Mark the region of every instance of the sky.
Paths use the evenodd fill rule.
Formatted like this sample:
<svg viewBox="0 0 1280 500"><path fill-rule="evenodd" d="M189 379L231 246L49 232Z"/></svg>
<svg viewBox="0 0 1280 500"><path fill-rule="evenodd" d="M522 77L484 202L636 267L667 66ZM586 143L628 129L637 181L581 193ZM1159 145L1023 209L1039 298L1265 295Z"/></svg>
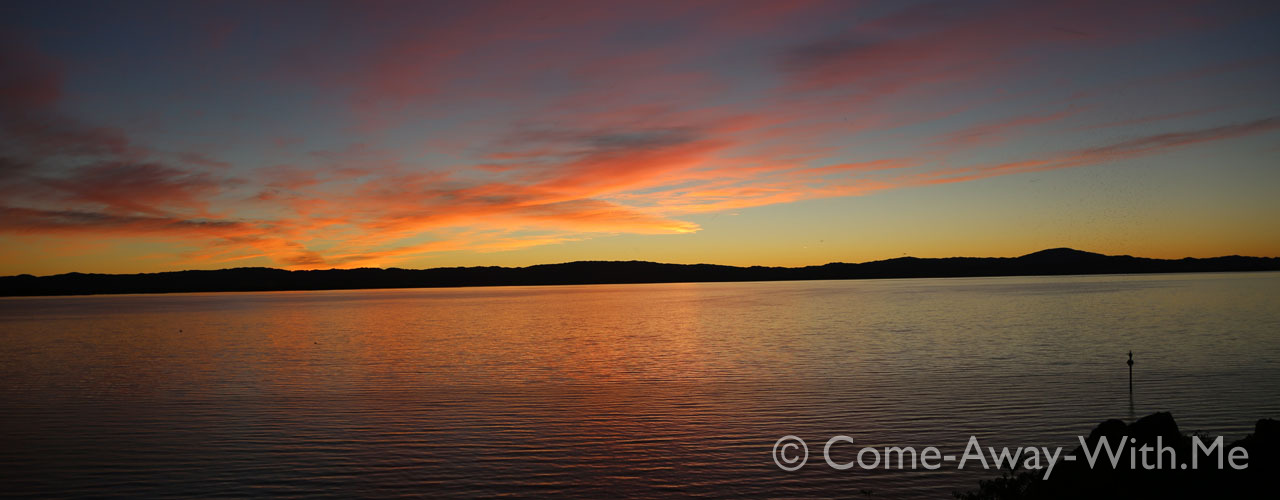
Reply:
<svg viewBox="0 0 1280 500"><path fill-rule="evenodd" d="M1280 16L1278 2L970 1L317 2L77 2L9 1L0 6L0 274L116 273L260 266L296 269L369 267L514 266L582 260L644 260L680 263L799 266L901 257L1015 256L1055 247L1163 258L1232 255L1280 256Z"/></svg>

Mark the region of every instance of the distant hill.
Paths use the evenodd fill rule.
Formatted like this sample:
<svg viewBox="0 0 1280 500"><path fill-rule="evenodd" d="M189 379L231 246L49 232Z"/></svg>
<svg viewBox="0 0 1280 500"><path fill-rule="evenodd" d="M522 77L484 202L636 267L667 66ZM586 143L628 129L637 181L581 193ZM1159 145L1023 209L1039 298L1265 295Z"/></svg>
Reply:
<svg viewBox="0 0 1280 500"><path fill-rule="evenodd" d="M1058 247L1014 258L921 258L907 257L853 264L841 263L793 268L780 267L664 264L640 261L585 261L514 268L498 267L459 267L416 270L363 268L359 269L295 271L266 268L241 268L205 271L183 271L141 274L94 274L72 273L40 277L28 275L0 277L0 296L299 290L581 284L806 280L1098 274L1266 271L1280 270L1280 258L1230 256L1200 259L1190 258L1174 260L1105 255Z"/></svg>

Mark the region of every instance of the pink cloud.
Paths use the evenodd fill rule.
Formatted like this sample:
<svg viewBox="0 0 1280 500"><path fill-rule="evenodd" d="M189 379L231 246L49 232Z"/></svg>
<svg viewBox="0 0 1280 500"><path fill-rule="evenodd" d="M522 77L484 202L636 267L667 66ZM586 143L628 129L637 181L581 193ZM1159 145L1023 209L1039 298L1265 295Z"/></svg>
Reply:
<svg viewBox="0 0 1280 500"><path fill-rule="evenodd" d="M1025 3L912 7L875 18L849 3L713 2L688 4L509 2L491 5L455 4L423 22L384 5L351 9L336 39L361 42L359 46L300 49L310 60L285 69L292 81L319 95L315 105L336 108L346 144L326 144L273 129L264 141L278 149L261 165L233 165L205 153L156 151L122 128L92 124L62 111L62 73L57 62L15 45L0 52L0 126L19 146L0 154L0 207L8 218L0 230L12 234L107 234L186 241L196 248L188 259L208 263L267 256L283 265L303 268L392 262L434 252L495 251L578 240L604 234L678 234L698 231L697 214L1111 162L1277 129L1276 118L1127 139L1011 158L981 159L959 156L978 146L1002 145L1065 122L1090 122L1098 106L1072 105L1064 89L994 91L1035 61L1034 51L1104 50L1157 37L1201 22L1186 3ZM1199 113L1170 110L1120 121L1092 122L1091 129L1153 123ZM1060 93L1025 111L993 113L993 107ZM746 56L728 49L762 40L775 41ZM828 18L842 10L858 11L860 22L837 23ZM647 39L627 30L638 25L663 35ZM211 33L216 48L241 32ZM292 151L302 144L327 150Z"/></svg>

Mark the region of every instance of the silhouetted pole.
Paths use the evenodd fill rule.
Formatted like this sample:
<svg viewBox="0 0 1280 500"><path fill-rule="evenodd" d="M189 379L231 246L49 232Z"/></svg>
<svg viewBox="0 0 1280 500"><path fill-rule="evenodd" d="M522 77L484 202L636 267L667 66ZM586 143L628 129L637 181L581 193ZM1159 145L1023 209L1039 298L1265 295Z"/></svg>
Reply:
<svg viewBox="0 0 1280 500"><path fill-rule="evenodd" d="M1129 351L1128 355L1129 359L1128 358L1127 364L1129 368L1129 390L1131 397L1133 393L1132 374L1133 364L1134 364L1132 351Z"/></svg>

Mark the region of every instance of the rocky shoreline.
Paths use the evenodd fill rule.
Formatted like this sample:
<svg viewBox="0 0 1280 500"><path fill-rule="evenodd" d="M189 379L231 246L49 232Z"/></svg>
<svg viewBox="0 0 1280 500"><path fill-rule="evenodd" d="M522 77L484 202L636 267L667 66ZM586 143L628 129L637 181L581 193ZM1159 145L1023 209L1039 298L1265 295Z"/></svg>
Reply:
<svg viewBox="0 0 1280 500"><path fill-rule="evenodd" d="M1222 438L1195 434L1183 434L1170 412L1158 412L1129 423L1114 419L1105 421L1092 430L1083 446L1077 446L1071 453L1077 459L1064 462L1055 469L1051 478L1045 479L1045 470L1014 470L1004 472L1000 477L981 481L977 490L955 493L955 497L964 500L1008 499L1151 498L1253 498L1264 492L1273 491L1280 466L1280 423L1273 419L1257 420L1254 432L1245 438L1229 443Z"/></svg>

